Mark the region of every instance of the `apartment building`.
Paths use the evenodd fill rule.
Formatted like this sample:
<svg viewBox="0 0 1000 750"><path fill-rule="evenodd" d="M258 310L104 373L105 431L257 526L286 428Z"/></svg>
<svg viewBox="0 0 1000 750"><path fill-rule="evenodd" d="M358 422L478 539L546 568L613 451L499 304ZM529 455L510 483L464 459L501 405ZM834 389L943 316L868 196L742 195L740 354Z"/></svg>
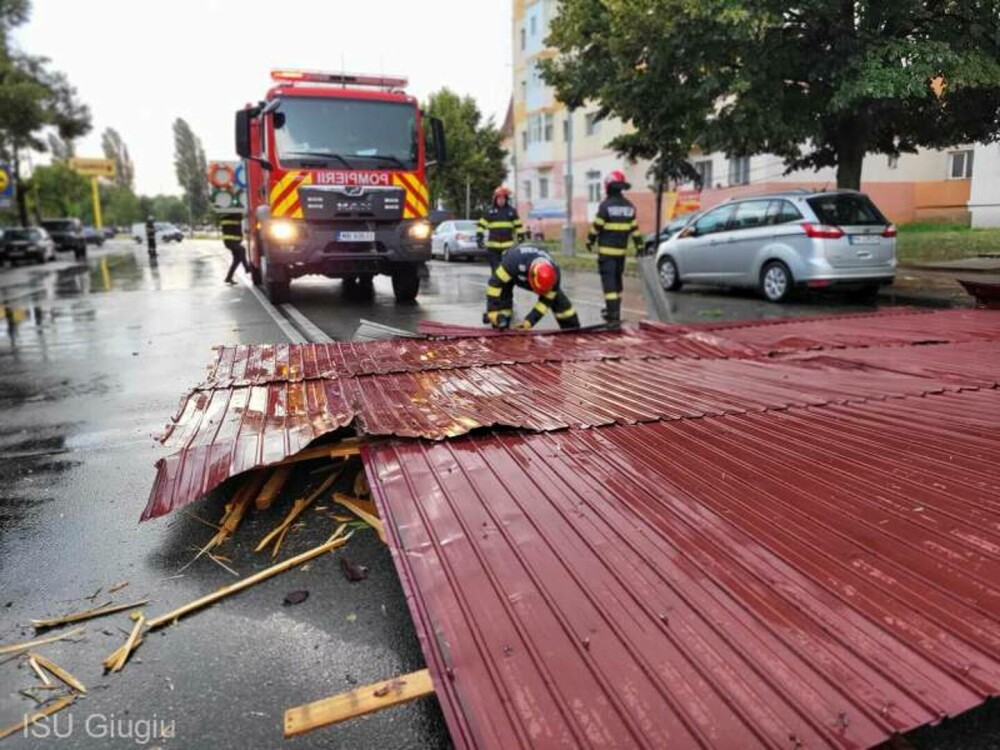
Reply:
<svg viewBox="0 0 1000 750"><path fill-rule="evenodd" d="M549 24L557 12L558 0L513 0L513 104L509 135L511 147L509 185L513 189L521 217L536 231L544 231L546 237L557 238L566 216L568 164L572 174L572 216L579 237L585 230L600 203L604 176L613 168L623 169L634 187L628 196L637 205L639 222L644 231L651 231L655 221L655 195L647 181L648 163L628 164L605 145L625 128L619 120L596 120L596 106L571 112L556 100L553 90L542 82L538 64L555 53L544 44ZM894 158L871 154L863 164L862 187L895 223L927 221L969 222L973 175L982 171L974 201L980 220L1000 223L1000 181L995 179L1000 168L1000 147L963 146L945 150L924 150ZM733 158L721 153L695 154L690 159L703 178L699 204L703 209L738 195L793 188L821 189L836 186L835 169L786 173L781 159L770 154ZM665 202L668 213L676 202L670 196ZM568 161L567 138L571 134L572 145Z"/></svg>

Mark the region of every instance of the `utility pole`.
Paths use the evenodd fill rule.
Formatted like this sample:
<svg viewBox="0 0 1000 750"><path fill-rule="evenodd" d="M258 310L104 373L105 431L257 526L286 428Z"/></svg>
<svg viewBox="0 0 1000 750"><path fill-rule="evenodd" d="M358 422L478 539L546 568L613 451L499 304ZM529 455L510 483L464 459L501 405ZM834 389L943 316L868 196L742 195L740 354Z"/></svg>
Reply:
<svg viewBox="0 0 1000 750"><path fill-rule="evenodd" d="M572 151L573 137L572 108L567 107L565 136L566 144L565 189L566 208L565 210L566 218L562 233L562 253L572 256L575 252L575 227L573 223L573 168Z"/></svg>
<svg viewBox="0 0 1000 750"><path fill-rule="evenodd" d="M470 220L471 187L471 179L467 174L466 183L465 212L465 219Z"/></svg>

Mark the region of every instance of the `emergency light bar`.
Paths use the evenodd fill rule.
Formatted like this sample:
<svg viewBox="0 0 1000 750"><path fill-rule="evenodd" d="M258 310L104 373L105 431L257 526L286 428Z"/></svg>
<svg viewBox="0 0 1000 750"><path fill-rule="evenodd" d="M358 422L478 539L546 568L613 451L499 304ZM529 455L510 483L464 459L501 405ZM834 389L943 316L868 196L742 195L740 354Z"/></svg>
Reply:
<svg viewBox="0 0 1000 750"><path fill-rule="evenodd" d="M271 70L271 79L277 81L306 82L345 85L370 86L389 88L405 88L409 82L407 78L395 76L383 76L343 73L331 73L315 71L283 70Z"/></svg>

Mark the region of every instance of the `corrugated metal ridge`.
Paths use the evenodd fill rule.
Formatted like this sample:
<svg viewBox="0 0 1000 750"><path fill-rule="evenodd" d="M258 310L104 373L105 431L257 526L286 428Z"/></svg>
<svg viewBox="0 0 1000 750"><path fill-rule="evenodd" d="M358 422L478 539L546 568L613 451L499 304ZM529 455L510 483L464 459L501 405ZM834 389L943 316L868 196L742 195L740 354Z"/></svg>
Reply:
<svg viewBox="0 0 1000 750"><path fill-rule="evenodd" d="M789 316L765 318L732 320L704 321L685 323L671 323L649 320L639 321L639 327L666 333L675 333L687 330L715 331L790 325L820 323L835 321L862 321L910 315L935 315L942 311L900 306L868 312L839 313L823 315Z"/></svg>
<svg viewBox="0 0 1000 750"><path fill-rule="evenodd" d="M899 732L967 710L1000 690L1000 392L990 390L632 426L532 435L472 436L443 443L392 441L364 452L369 478L391 537L393 552L456 746L487 748L578 746L705 748L870 747Z"/></svg>
<svg viewBox="0 0 1000 750"><path fill-rule="evenodd" d="M1000 346L999 342L901 349L891 358L872 350L783 359L757 360L624 359L496 366L281 383L195 392L187 399L164 440L177 450L158 464L158 479L142 519L155 517L196 499L232 475L283 460L327 432L353 425L361 435L447 439L491 426L546 431L661 420L695 419L706 416L888 398L981 387L992 388L1000 382Z"/></svg>

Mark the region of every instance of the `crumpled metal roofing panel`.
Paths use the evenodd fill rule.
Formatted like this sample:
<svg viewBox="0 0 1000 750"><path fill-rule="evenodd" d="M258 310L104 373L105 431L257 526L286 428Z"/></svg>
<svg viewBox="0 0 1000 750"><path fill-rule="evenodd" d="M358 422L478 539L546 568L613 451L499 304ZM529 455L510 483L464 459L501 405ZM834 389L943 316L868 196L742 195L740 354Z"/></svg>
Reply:
<svg viewBox="0 0 1000 750"><path fill-rule="evenodd" d="M517 747L868 748L898 733L963 712L1000 692L1000 390L980 391L558 433L473 436L441 443L397 440L364 449L363 457L455 746L510 750Z"/></svg>
<svg viewBox="0 0 1000 750"><path fill-rule="evenodd" d="M441 439L457 437L474 430L498 426L540 431L676 419L924 394L950 389L992 387L1000 380L1000 343L899 348L889 364L862 360L871 350L855 350L779 360L614 359L504 365L279 382L249 387L226 387L191 392L163 440L177 451L158 465L158 478L142 520L150 519L193 501L231 476L284 459L324 434L353 424L360 434ZM928 357L935 364L932 372L923 365Z"/></svg>

